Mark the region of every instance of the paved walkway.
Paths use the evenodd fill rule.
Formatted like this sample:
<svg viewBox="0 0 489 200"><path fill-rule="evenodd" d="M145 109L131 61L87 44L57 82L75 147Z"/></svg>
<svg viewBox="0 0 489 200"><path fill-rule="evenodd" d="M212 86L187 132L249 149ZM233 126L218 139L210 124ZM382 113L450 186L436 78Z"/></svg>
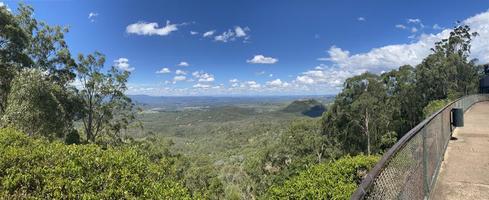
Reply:
<svg viewBox="0 0 489 200"><path fill-rule="evenodd" d="M432 195L432 199L440 200L461 199L489 199L489 102L482 102L472 106L469 111L465 113L464 126L456 129L453 136L459 139L450 141L445 154L445 159L442 164L439 176Z"/></svg>

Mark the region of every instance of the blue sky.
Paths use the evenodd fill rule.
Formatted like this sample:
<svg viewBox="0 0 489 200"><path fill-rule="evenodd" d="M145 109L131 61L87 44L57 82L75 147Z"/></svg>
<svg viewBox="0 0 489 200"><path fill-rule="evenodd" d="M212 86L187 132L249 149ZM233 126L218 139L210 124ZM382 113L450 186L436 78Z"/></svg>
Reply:
<svg viewBox="0 0 489 200"><path fill-rule="evenodd" d="M417 64L428 54L433 42L445 36L457 19L469 24L482 35L474 43L474 56L485 62L489 62L487 46L489 19L489 1L476 0L470 1L414 1L410 0L348 1L223 1L178 0L172 1L80 1L50 0L46 1L24 1L34 7L36 17L51 24L70 26L67 38L72 53L90 53L96 50L107 55L107 66L118 65L122 70L132 70L128 94L166 95L276 95L299 94L334 94L341 90L341 84L345 78L367 71L378 73L396 68L403 64ZM3 1L13 11L18 1Z"/></svg>

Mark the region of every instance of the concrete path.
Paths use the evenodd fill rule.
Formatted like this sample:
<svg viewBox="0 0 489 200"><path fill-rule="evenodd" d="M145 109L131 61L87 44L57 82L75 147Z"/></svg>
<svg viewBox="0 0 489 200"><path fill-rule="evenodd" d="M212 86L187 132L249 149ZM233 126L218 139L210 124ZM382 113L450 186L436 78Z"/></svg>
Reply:
<svg viewBox="0 0 489 200"><path fill-rule="evenodd" d="M453 140L449 142L436 184L432 194L431 199L441 200L460 199L474 200L477 199L489 199L489 102L482 102L472 106L465 114L464 119L464 127L457 128L453 135L459 140Z"/></svg>

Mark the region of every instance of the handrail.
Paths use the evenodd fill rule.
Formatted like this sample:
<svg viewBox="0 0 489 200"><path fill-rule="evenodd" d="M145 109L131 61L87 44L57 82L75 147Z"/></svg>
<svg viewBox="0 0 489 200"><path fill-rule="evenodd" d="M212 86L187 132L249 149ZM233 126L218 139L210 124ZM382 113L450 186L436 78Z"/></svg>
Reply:
<svg viewBox="0 0 489 200"><path fill-rule="evenodd" d="M438 170L451 135L450 114L451 109L455 107L461 107L465 111L477 102L489 100L489 96L485 95L477 94L462 97L456 100L451 102L424 120L409 131L395 144L385 153L381 159L365 177L357 189L351 197L352 200L367 199L396 199L404 197L408 197L412 199L429 198L429 194L436 180ZM421 183L417 185L406 185L410 183ZM419 160L422 154L422 161Z"/></svg>

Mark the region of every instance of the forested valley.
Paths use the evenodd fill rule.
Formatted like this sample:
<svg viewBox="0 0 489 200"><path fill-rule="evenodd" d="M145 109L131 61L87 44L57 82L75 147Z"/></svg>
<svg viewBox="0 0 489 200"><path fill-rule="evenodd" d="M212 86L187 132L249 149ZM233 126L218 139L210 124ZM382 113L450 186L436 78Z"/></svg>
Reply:
<svg viewBox="0 0 489 200"><path fill-rule="evenodd" d="M457 24L447 38L436 43L430 54L417 66L404 65L394 70L378 74L368 72L349 78L344 82L342 91L324 105L314 100L279 106L269 111L232 107L221 107L210 112L196 111L189 112L193 118L184 123L188 129L178 129L179 124L172 124L171 120L182 116L186 112L167 112L149 113L126 94L130 72L111 67L106 70L104 53L97 52L86 55L73 55L65 39L68 28L36 20L33 16L34 8L20 3L19 10L12 12L0 6L0 198L5 199L266 199L348 199L369 169L374 166L382 154L418 123L450 101L466 95L478 92L478 82L484 68L470 57L471 40L479 35L464 24Z"/></svg>

